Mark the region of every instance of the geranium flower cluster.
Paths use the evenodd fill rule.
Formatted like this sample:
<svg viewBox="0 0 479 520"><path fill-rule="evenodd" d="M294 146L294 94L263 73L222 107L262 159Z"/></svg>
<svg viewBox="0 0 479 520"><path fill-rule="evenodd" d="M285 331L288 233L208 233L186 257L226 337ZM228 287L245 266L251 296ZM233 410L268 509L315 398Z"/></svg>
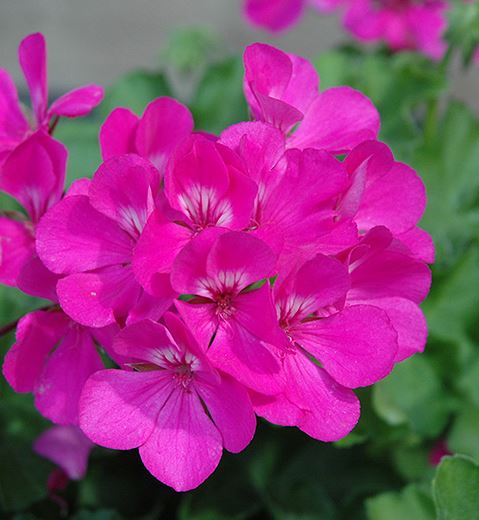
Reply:
<svg viewBox="0 0 479 520"><path fill-rule="evenodd" d="M378 141L379 115L367 97L347 86L320 91L318 74L307 60L261 43L246 48L244 90L253 120L227 127L219 136L194 131L193 117L185 106L166 96L151 102L141 117L122 107L113 111L103 124L99 138L104 161L90 179L80 179L64 192L66 149L41 128L12 150L0 173L0 188L22 203L27 215L1 217L1 282L51 301L47 307L29 314L19 321L16 342L6 356L2 372L16 392L33 392L39 413L68 430L54 430L36 448L55 460L50 442L60 436L72 477L82 475L91 444L70 429L77 426L95 444L119 450L137 449L145 466L159 480L181 492L198 486L217 468L223 450L241 452L253 439L257 415L277 425L293 426L320 441L336 441L351 432L360 417L360 405L353 389L370 385L387 376L395 364L424 349L427 328L419 304L429 291L433 246L430 237L416 226L424 210L425 194L421 178L407 165L396 161L387 145ZM2 136L9 118L2 105ZM81 446L80 460L72 452L72 443ZM41 66L33 55L31 65Z"/></svg>
<svg viewBox="0 0 479 520"><path fill-rule="evenodd" d="M244 13L248 21L254 25L274 32L283 31L296 23L304 13L308 5L322 13L327 13L338 10L342 13L344 28L355 38L361 42L384 43L393 51L416 50L436 60L440 59L445 53L447 46L444 38L447 27L447 12L449 4L444 0L252 0L244 0Z"/></svg>

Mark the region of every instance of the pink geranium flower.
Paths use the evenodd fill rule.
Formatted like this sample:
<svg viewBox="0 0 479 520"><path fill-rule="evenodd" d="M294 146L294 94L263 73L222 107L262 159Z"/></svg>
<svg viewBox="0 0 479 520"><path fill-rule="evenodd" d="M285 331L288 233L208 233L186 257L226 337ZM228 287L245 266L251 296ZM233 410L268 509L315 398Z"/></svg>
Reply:
<svg viewBox="0 0 479 520"><path fill-rule="evenodd" d="M152 293L146 293L135 279L131 265L134 248L146 222L160 197L160 175L158 170L146 160L134 155L126 155L110 159L101 165L88 186L88 194L70 195L53 207L43 218L37 229L37 252L47 268L59 275L64 275L57 284L57 292L60 305L71 318L86 326L101 327L114 323L122 324L146 317L158 318L172 304L173 295L167 276L157 275L149 287Z"/></svg>
<svg viewBox="0 0 479 520"><path fill-rule="evenodd" d="M355 425L359 417L359 402L350 389L370 385L385 377L392 369L397 350L397 336L385 312L371 305L344 305L351 283L346 267L336 260L319 254L301 266L296 273L291 273L283 283L275 286L275 300L279 323L289 341L288 348L279 353L285 382L283 394L270 398L256 395L255 408L258 413L274 423L297 426L311 436L324 441L338 440L347 434Z"/></svg>
<svg viewBox="0 0 479 520"><path fill-rule="evenodd" d="M413 0L345 0L346 10L344 21L344 26L359 40L367 42L385 42L393 51L412 50L417 50L436 60L442 57L447 47L444 36L447 25L446 11L447 3L441 0L422 0L418 2Z"/></svg>
<svg viewBox="0 0 479 520"><path fill-rule="evenodd" d="M39 131L33 134L16 147L5 162L0 174L0 190L15 198L24 208L26 215L14 212L0 214L0 282L7 285L16 286L18 282L18 278L28 276L27 271L36 266L35 238L37 226L44 213L52 206L59 201L63 194L67 156L67 151L64 146L43 132Z"/></svg>
<svg viewBox="0 0 479 520"><path fill-rule="evenodd" d="M256 43L246 48L244 55L245 72L244 83L244 92L254 118L269 123L278 128L287 136L286 146L302 149L312 147L336 153L346 152L366 139L374 139L378 136L380 122L378 112L370 100L361 93L349 87L334 87L319 93L319 78L312 64L299 56L288 54L266 44Z"/></svg>
<svg viewBox="0 0 479 520"><path fill-rule="evenodd" d="M35 405L42 415L58 424L76 424L78 420L78 402L83 385L91 374L103 368L103 364L95 346L97 342L107 347L111 342L116 329L112 327L100 330L92 330L75 323L58 309L36 311L26 315L19 321L16 334L16 342L6 354L3 366L3 374L14 390L21 393L34 393Z"/></svg>
<svg viewBox="0 0 479 520"><path fill-rule="evenodd" d="M246 233L230 232L218 228L205 231L181 251L174 263L171 276L172 286L177 292L195 296L190 302L176 301L177 308L188 326L193 330L204 350L208 349L208 357L216 367L231 375L246 386L268 394L279 392L278 376L279 365L267 348L262 345L261 340L271 343L283 340L276 319L268 282L257 288L251 286L274 275L275 255L264 242Z"/></svg>
<svg viewBox="0 0 479 520"><path fill-rule="evenodd" d="M0 69L0 167L9 153L32 133L38 130L49 131L59 117L77 117L86 115L101 102L103 95L103 88L96 85L90 85L76 89L60 97L48 108L47 63L46 43L44 36L38 32L26 37L19 45L19 61L30 93L33 115L33 123L24 115L13 80L7 71Z"/></svg>
<svg viewBox="0 0 479 520"><path fill-rule="evenodd" d="M274 32L280 32L289 28L300 20L305 11L308 6L315 8L322 11L327 11L332 9L338 4L338 0L244 0L243 12L245 17L252 25Z"/></svg>
<svg viewBox="0 0 479 520"><path fill-rule="evenodd" d="M84 388L81 399L80 423L83 430L95 443L115 449L138 449L143 463L156 478L178 491L184 491L197 487L213 472L220 460L223 447L232 452L242 451L254 436L255 416L246 390L228 376L214 369L185 325L174 314L168 313L164 317L166 326L147 320L127 327L118 336L115 343L117 353L130 360L127 370L102 370L91 376Z"/></svg>
<svg viewBox="0 0 479 520"><path fill-rule="evenodd" d="M120 155L131 153L137 154L151 161L160 171L163 176L168 159L178 145L191 134L194 125L192 116L188 108L174 99L167 97L161 97L151 102L146 108L142 116L138 116L126 108L117 108L111 112L101 127L99 138L103 160Z"/></svg>

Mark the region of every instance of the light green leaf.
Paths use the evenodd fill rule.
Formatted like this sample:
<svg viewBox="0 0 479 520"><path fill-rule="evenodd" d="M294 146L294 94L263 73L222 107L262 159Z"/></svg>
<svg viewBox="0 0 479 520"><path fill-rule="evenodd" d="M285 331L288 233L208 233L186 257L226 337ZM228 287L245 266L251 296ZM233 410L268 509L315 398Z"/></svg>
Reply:
<svg viewBox="0 0 479 520"><path fill-rule="evenodd" d="M479 466L470 459L463 456L457 455L452 457L444 457L438 467L433 483L433 494L437 510L437 520L477 520L479 517Z"/></svg>

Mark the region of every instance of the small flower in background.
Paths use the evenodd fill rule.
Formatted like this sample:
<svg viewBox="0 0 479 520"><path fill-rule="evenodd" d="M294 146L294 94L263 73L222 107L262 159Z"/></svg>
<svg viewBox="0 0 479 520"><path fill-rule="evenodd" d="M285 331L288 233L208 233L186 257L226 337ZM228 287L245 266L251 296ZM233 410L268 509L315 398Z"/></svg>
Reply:
<svg viewBox="0 0 479 520"><path fill-rule="evenodd" d="M435 60L439 60L445 52L447 46L444 39L447 26L446 13L449 5L445 0L313 0L308 1L302 0L246 0L244 4L244 12L247 19L251 24L273 32L285 30L295 24L302 16L307 5L320 12L327 13L337 10L343 13L343 26L350 34L361 42L384 43L393 51L415 50L424 54Z"/></svg>
<svg viewBox="0 0 479 520"><path fill-rule="evenodd" d="M431 449L429 453L429 463L433 466L438 466L444 456L453 455L444 439L439 439L434 445Z"/></svg>
<svg viewBox="0 0 479 520"><path fill-rule="evenodd" d="M37 130L51 132L59 117L67 117L71 118L85 116L103 100L103 88L96 85L88 85L71 91L61 96L48 107L47 64L47 55L45 38L42 34L36 33L28 36L19 44L19 61L29 90L32 109L32 120L24 114L13 80L7 71L0 69L0 166L14 149L30 135Z"/></svg>

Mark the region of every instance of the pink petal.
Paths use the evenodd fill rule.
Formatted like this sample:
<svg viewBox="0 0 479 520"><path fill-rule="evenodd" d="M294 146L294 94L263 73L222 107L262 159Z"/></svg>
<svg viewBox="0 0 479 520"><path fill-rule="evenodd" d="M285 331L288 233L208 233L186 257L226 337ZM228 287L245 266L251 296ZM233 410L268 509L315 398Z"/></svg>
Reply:
<svg viewBox="0 0 479 520"><path fill-rule="evenodd" d="M127 263L131 260L133 241L130 236L126 233L112 220L96 210L90 205L88 197L79 195L65 198L51 209L42 219L37 228L37 252L46 267L54 272L67 274L80 271L84 271L111 265Z"/></svg>
<svg viewBox="0 0 479 520"><path fill-rule="evenodd" d="M44 364L48 355L64 335L70 322L68 318L61 312L35 311L23 317L19 322L16 333L16 342L6 354L3 366L3 373L8 382L16 392L31 392L43 369Z"/></svg>
<svg viewBox="0 0 479 520"><path fill-rule="evenodd" d="M118 265L104 268L95 272L73 274L61 279L57 285L57 292L59 301L62 308L72 319L83 325L90 327L104 327L117 321L122 324L126 319L130 310L134 307L141 294L141 288L134 278L131 267Z"/></svg>
<svg viewBox="0 0 479 520"><path fill-rule="evenodd" d="M334 87L322 92L310 106L302 122L289 141L289 147L303 149L309 147L324 149L337 154L350 150L363 141L376 138L379 131L380 121L378 112L370 100L361 93L349 87Z"/></svg>
<svg viewBox="0 0 479 520"><path fill-rule="evenodd" d="M136 153L135 140L137 126L140 118L128 109L119 107L113 110L106 119L101 127L99 135L100 146L103 160L106 160L112 157L129 153Z"/></svg>
<svg viewBox="0 0 479 520"><path fill-rule="evenodd" d="M146 108L138 124L135 141L137 150L140 155L148 159L163 173L165 169L167 161L172 153L179 144L191 134L194 124L192 116L188 108L174 99L166 97L161 97L151 102Z"/></svg>
<svg viewBox="0 0 479 520"><path fill-rule="evenodd" d="M81 431L77 426L54 426L43 432L35 441L33 448L36 453L48 459L58 466L63 469L70 479L75 480L80 480L85 476L87 469L89 455L94 445Z"/></svg>
<svg viewBox="0 0 479 520"><path fill-rule="evenodd" d="M427 263L434 263L435 259L435 253L434 244L431 236L425 231L418 227L414 227L406 232L396 236L407 247L414 258L421 260Z"/></svg>
<svg viewBox="0 0 479 520"><path fill-rule="evenodd" d="M218 327L219 321L216 312L216 305L212 303L203 304L189 303L177 300L175 301L175 305L180 315L187 325L194 333L196 340L204 351L208 349L214 334Z"/></svg>
<svg viewBox="0 0 479 520"><path fill-rule="evenodd" d="M21 107L18 97L17 90L11 77L7 71L0 69L0 151L12 149L23 139L29 128L28 122L23 113Z"/></svg>
<svg viewBox="0 0 479 520"><path fill-rule="evenodd" d="M44 36L40 33L34 33L23 39L19 47L19 61L23 71L29 90L33 109L38 127L42 127L45 122L48 100L47 81L46 44Z"/></svg>
<svg viewBox="0 0 479 520"><path fill-rule="evenodd" d="M104 96L104 90L101 86L95 85L88 85L73 90L63 95L52 103L48 112L49 117L57 116L74 118L84 116L90 113L94 108L100 104Z"/></svg>
<svg viewBox="0 0 479 520"><path fill-rule="evenodd" d="M216 469L222 454L222 441L220 433L206 414L199 399L195 393L188 393L176 388L157 417L156 426L151 436L140 448L139 452L144 465L160 481L172 487L177 491L187 491L198 486Z"/></svg>
<svg viewBox="0 0 479 520"><path fill-rule="evenodd" d="M128 313L127 324L133 323L140 320L148 318L156 320L160 319L163 315L172 305L174 300L178 296L171 286L169 274L162 274L158 273L153 276L149 287L151 294L142 289L140 295L136 303Z"/></svg>
<svg viewBox="0 0 479 520"><path fill-rule="evenodd" d="M243 450L250 442L254 435L256 424L256 420L251 403L250 399L245 389L227 375L221 375L221 382L217 385L211 385L195 383L195 387L199 395L204 402L212 419L222 436L223 442L223 446L230 452L237 453Z"/></svg>
<svg viewBox="0 0 479 520"><path fill-rule="evenodd" d="M246 0L244 8L244 13L251 24L274 32L278 32L286 29L298 21L303 12L304 4L304 0Z"/></svg>
<svg viewBox="0 0 479 520"><path fill-rule="evenodd" d="M146 362L154 365L158 365L159 357L166 350L178 350L171 336L165 326L147 319L128 326L121 330L115 338L113 346L115 353L132 362Z"/></svg>
<svg viewBox="0 0 479 520"><path fill-rule="evenodd" d="M279 327L276 311L272 298L272 291L267 281L261 288L239 294L235 299L233 303L234 309L234 319L243 327L256 337L266 342L279 348L287 343L286 337ZM257 318L261 315L261 319Z"/></svg>
<svg viewBox="0 0 479 520"><path fill-rule="evenodd" d="M326 371L315 364L299 352L286 357L285 364L285 376L289 384L286 388L286 394L287 398L305 411L297 425L299 429L316 439L327 442L337 441L347 435L354 427L359 419L360 411L359 401L352 391L338 384L328 375Z"/></svg>
<svg viewBox="0 0 479 520"><path fill-rule="evenodd" d="M370 183L367 183L358 213L355 218L360 230L366 231L377 225L383 225L389 228L392 233L401 233L407 231L417 224L425 210L426 197L424 184L416 172L406 165L401 163L395 163L391 170Z"/></svg>
<svg viewBox="0 0 479 520"><path fill-rule="evenodd" d="M296 405L287 399L283 393L272 396L268 396L250 391L250 394L255 412L255 413L273 424L284 426L295 426L299 424L304 413L299 406Z"/></svg>
<svg viewBox="0 0 479 520"><path fill-rule="evenodd" d="M80 400L79 407L80 412L79 416L81 429L95 443L109 448L122 450L135 448L140 446L149 438L155 427L157 416L171 392L173 383L170 377L157 371L140 372L112 369L98 371L89 378L84 386Z"/></svg>
<svg viewBox="0 0 479 520"><path fill-rule="evenodd" d="M0 180L0 189L18 200L27 211L32 221L36 223L52 204L56 203L63 193L66 167L67 151L63 145L42 132L36 132L16 148L9 156L4 165Z"/></svg>
<svg viewBox="0 0 479 520"><path fill-rule="evenodd" d="M71 196L80 195L88 196L91 182L91 179L87 178L76 179L76 180L72 182L65 195L65 197Z"/></svg>
<svg viewBox="0 0 479 520"><path fill-rule="evenodd" d="M256 282L274 275L274 268L276 261L276 257L269 247L262 241L248 234L240 232L229 232L219 236L212 246L206 261L206 272L209 278L215 281L216 287L221 288L232 288L239 291ZM197 240L201 240L201 236Z"/></svg>
<svg viewBox="0 0 479 520"><path fill-rule="evenodd" d="M285 281L280 287L276 288L276 302L285 310L289 310L295 316L297 312L303 317L322 308L332 305L343 299L350 287L350 282L348 272L345 266L335 259L322 255L318 255L311 260L303 264L299 269L296 274L292 273L285 277Z"/></svg>
<svg viewBox="0 0 479 520"><path fill-rule="evenodd" d="M15 221L4 217L0 217L0 283L11 286L16 286L18 277L24 265L31 259L34 254L34 242L33 231L22 222Z"/></svg>
<svg viewBox="0 0 479 520"><path fill-rule="evenodd" d="M215 337L212 344L208 350L208 357L214 366L230 375L240 383L260 393L269 395L279 393L282 389L282 382L279 363L267 348L254 335L233 319L220 323Z"/></svg>
<svg viewBox="0 0 479 520"><path fill-rule="evenodd" d="M219 237L228 231L220 228L209 228L202 232L192 240L178 253L172 267L171 276L171 283L174 290L181 294L190 294L199 295L207 297L211 296L210 290L211 280L208 285L204 283L208 277L207 268L208 255Z"/></svg>
<svg viewBox="0 0 479 520"><path fill-rule="evenodd" d="M376 298L402 297L420 303L429 292L431 281L431 273L427 265L401 253L386 250L373 255L351 272L352 288L348 294L348 298L355 301Z"/></svg>
<svg viewBox="0 0 479 520"><path fill-rule="evenodd" d="M398 350L394 360L395 363L400 362L418 352L422 352L425 346L427 337L427 324L423 313L417 304L403 298L380 298L363 302L379 308L385 311L392 325L397 333ZM360 302L350 302L353 303L362 303Z"/></svg>
<svg viewBox="0 0 479 520"><path fill-rule="evenodd" d="M270 125L259 121L239 123L231 126L222 133L219 142L232 149L238 153L246 165L248 174L258 185L262 181L265 175L276 166L284 154L285 140L283 133Z"/></svg>
<svg viewBox="0 0 479 520"><path fill-rule="evenodd" d="M18 288L29 295L49 300L55 302L57 301L56 288L57 283L60 277L48 270L37 256L32 256L23 266L17 279Z"/></svg>
<svg viewBox="0 0 479 520"><path fill-rule="evenodd" d="M115 221L128 233L133 237L137 237L142 231L150 214L154 208L157 195L160 189L160 176L158 170L148 161L136 155L123 155L106 160L97 170L91 182L89 190L90 204L98 211ZM124 190L127 185L129 190Z"/></svg>
<svg viewBox="0 0 479 520"><path fill-rule="evenodd" d="M171 271L174 260L182 249L189 243L193 236L193 231L185 227L168 221L160 211L156 210L150 216L135 248L132 265L137 279L141 284L150 294L154 294L154 279L158 273L166 273Z"/></svg>
<svg viewBox="0 0 479 520"><path fill-rule="evenodd" d="M322 365L332 378L342 385L351 388L371 385L389 374L393 367L398 347L396 331L392 327L387 314L379 308L368 305L357 305L350 307L346 307L340 312L330 317L304 323L299 326L299 335L295 336L295 340L320 361Z"/></svg>
<svg viewBox="0 0 479 520"><path fill-rule="evenodd" d="M103 364L94 344L91 336L87 330L78 326L72 326L63 339L47 360L43 371L36 383L34 390L35 400L35 406L47 418L58 424L78 424L78 403L83 386L91 374L103 368Z"/></svg>

